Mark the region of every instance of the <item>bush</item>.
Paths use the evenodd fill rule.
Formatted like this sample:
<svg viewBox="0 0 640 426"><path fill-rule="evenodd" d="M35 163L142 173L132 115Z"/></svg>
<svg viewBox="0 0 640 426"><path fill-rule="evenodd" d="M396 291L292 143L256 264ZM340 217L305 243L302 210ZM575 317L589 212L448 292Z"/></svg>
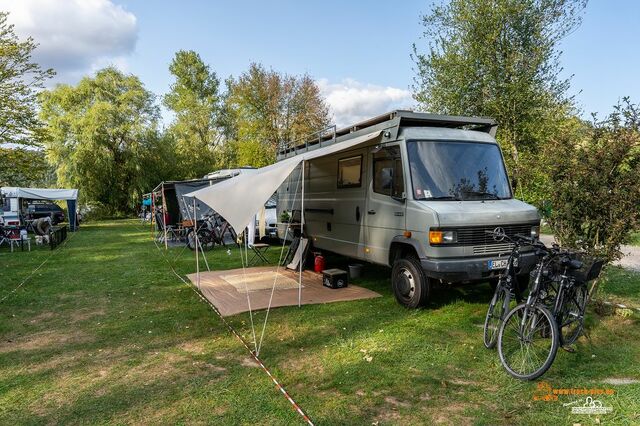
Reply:
<svg viewBox="0 0 640 426"><path fill-rule="evenodd" d="M556 139L545 145L543 154L549 183L548 194L551 207L549 222L556 236L563 245L582 249L609 262L621 257L620 247L640 222L640 126L639 107L625 98L623 104L617 106L612 114L602 121L594 120L592 124L580 126L567 126Z"/></svg>

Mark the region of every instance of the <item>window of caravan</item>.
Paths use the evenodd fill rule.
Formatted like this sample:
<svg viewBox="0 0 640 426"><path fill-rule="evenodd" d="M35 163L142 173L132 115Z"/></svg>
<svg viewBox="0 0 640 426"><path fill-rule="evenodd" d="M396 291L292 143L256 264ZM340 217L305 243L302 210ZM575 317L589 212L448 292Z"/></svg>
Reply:
<svg viewBox="0 0 640 426"><path fill-rule="evenodd" d="M341 159L338 162L338 180L337 184L338 188L348 188L359 187L361 186L362 166L362 155Z"/></svg>
<svg viewBox="0 0 640 426"><path fill-rule="evenodd" d="M374 154L373 159L373 168L374 172L373 181L373 188L374 192L390 196L400 197L404 197L404 183L399 146L393 146L384 148Z"/></svg>
<svg viewBox="0 0 640 426"><path fill-rule="evenodd" d="M4 196L0 196L0 211L9 212L10 210L10 200Z"/></svg>
<svg viewBox="0 0 640 426"><path fill-rule="evenodd" d="M465 200L507 199L512 197L508 180L501 153L497 145L490 143L447 141L408 141L407 146L414 197L418 200L427 200L432 199L445 200L450 199Z"/></svg>

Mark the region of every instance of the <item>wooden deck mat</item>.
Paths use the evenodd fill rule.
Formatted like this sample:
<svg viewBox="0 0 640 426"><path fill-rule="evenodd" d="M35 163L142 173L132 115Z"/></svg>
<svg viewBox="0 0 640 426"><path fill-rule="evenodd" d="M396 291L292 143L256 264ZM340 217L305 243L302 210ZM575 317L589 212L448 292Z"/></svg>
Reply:
<svg viewBox="0 0 640 426"><path fill-rule="evenodd" d="M243 269L204 272L200 272L200 289L202 293L219 311L224 317L248 311L247 296L247 290L249 295L252 310L267 309L275 274L275 266L249 268L246 269L247 289L244 286L244 281L237 281L243 274ZM302 275L302 304L310 304L325 303L373 298L382 296L371 290L352 285L342 289L332 289L322 286L322 276L311 271L304 271ZM281 269L277 272L279 276L273 296L271 307L298 306L298 272ZM197 286L195 273L186 276ZM292 279L296 285L292 288Z"/></svg>

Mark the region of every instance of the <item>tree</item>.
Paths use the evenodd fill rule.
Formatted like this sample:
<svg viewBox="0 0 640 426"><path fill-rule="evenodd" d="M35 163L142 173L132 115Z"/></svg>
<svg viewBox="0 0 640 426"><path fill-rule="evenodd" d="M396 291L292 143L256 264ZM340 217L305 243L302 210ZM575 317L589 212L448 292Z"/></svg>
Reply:
<svg viewBox="0 0 640 426"><path fill-rule="evenodd" d="M28 185L42 180L47 172L42 153L36 149L40 147L39 136L42 124L37 118L37 94L47 80L55 74L51 69L44 70L37 64L31 61L31 56L37 45L31 37L23 41L16 36L13 25L7 23L8 13L0 12L0 185Z"/></svg>
<svg viewBox="0 0 640 426"><path fill-rule="evenodd" d="M310 76L304 75L297 77L279 73L254 63L250 65L249 70L236 79L231 78L227 80L227 94L225 100L225 109L222 119L226 126L226 135L229 140L237 141L237 160L239 165L263 166L274 162L277 147L282 144L302 139L327 126L329 122L328 109L316 84Z"/></svg>
<svg viewBox="0 0 640 426"><path fill-rule="evenodd" d="M49 168L43 151L39 149L27 149L20 147L12 147L10 148L0 147L0 186L34 186L40 184L45 184L49 174Z"/></svg>
<svg viewBox="0 0 640 426"><path fill-rule="evenodd" d="M171 73L175 77L175 81L171 86L170 92L164 96L163 101L164 105L175 113L176 117L169 130L176 141L176 147L181 177L186 178L201 177L215 169L217 161L216 151L221 147L222 135L218 128L218 116L220 109L219 81L216 75L202 60L196 52L180 50L176 54L169 68Z"/></svg>
<svg viewBox="0 0 640 426"><path fill-rule="evenodd" d="M131 212L143 193L160 180L163 171L169 173L164 163L171 148L165 138L160 137L157 130L159 111L153 94L145 89L140 80L134 75L126 75L114 68L110 67L98 71L93 78L85 77L76 86L62 85L41 94L41 117L46 124L47 137L45 142L48 160L55 169L58 183L78 188L85 202L94 202L104 207L108 214L114 214Z"/></svg>
<svg viewBox="0 0 640 426"><path fill-rule="evenodd" d="M548 191L551 203L549 221L557 238L566 246L585 249L592 254L610 261L621 257L620 246L640 224L640 184L638 180L640 173L640 106L632 104L626 97L624 103L616 107L613 113L601 121L596 120L592 123L581 123L576 120L561 130L544 148L542 152L550 187Z"/></svg>
<svg viewBox="0 0 640 426"><path fill-rule="evenodd" d="M428 51L422 54L414 44L414 57L417 67L414 88L414 97L423 108L433 112L458 115L489 116L497 119L499 125L497 137L507 155L507 161L521 196L534 199L537 194L528 194L527 184L532 179L522 180L522 170L535 165L535 153L541 141L547 140L572 108L572 99L567 96L569 80L560 78L558 42L581 23L581 13L586 5L586 0L452 0L444 5L436 5L422 20L425 30L423 36L428 42ZM520 165L524 155L527 165Z"/></svg>

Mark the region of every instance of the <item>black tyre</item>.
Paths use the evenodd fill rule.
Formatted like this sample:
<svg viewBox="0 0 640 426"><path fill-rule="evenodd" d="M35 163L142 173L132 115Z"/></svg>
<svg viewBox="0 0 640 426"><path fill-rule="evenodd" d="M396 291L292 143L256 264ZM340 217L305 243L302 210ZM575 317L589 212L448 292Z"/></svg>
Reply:
<svg viewBox="0 0 640 426"><path fill-rule="evenodd" d="M584 326L584 317L588 296L588 292L586 284L577 284L569 289L564 296L564 302L558 320L558 326L560 330L560 345L565 346L573 344L581 334Z"/></svg>
<svg viewBox="0 0 640 426"><path fill-rule="evenodd" d="M431 286L429 279L426 277L418 260L412 257L398 259L394 262L392 272L392 286L395 298L402 305L408 308L416 308L425 304L429 297Z"/></svg>
<svg viewBox="0 0 640 426"><path fill-rule="evenodd" d="M554 361L559 344L558 328L552 315L547 308L541 305L537 305L527 308L525 304L520 304L508 313L500 329L498 337L498 350L501 363L510 375L521 380L532 380L538 378L548 370ZM523 323L525 312L526 316Z"/></svg>
<svg viewBox="0 0 640 426"><path fill-rule="evenodd" d="M195 250L196 246L196 244L194 236L195 234L193 230L189 230L186 237L186 243L187 247L191 250ZM200 242L197 244L201 244Z"/></svg>
<svg viewBox="0 0 640 426"><path fill-rule="evenodd" d="M484 339L484 344L486 348L490 349L494 348L497 342L498 334L501 325L507 312L508 312L511 298L510 293L503 285L497 286L491 301L485 318L483 335Z"/></svg>

